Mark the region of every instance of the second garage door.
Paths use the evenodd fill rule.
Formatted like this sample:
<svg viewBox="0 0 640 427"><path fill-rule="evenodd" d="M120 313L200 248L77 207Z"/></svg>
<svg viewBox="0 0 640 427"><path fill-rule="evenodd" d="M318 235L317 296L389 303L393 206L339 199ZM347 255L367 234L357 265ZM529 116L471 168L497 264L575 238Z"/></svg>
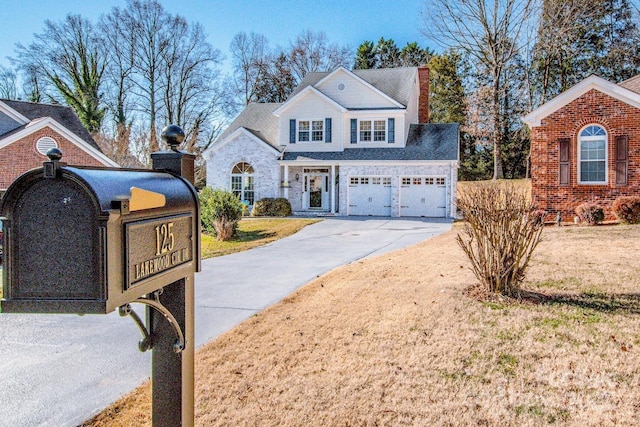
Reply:
<svg viewBox="0 0 640 427"><path fill-rule="evenodd" d="M414 177L401 177L400 200L400 216L411 217L446 217L446 177L422 177L416 176Z"/></svg>
<svg viewBox="0 0 640 427"><path fill-rule="evenodd" d="M391 177L357 177L353 176L349 178L348 201L349 208L348 215L377 216L391 216Z"/></svg>

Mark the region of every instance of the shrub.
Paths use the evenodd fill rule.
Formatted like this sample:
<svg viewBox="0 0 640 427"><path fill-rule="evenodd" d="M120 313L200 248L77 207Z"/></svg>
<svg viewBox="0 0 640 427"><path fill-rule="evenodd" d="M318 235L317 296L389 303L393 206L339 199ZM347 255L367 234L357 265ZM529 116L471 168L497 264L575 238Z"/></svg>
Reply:
<svg viewBox="0 0 640 427"><path fill-rule="evenodd" d="M497 183L480 183L470 185L459 193L457 204L465 221L457 238L458 243L471 262L472 270L487 292L513 296L518 294L520 285L525 277L525 272L534 250L540 241L546 213L540 210L534 210L526 191L511 184Z"/></svg>
<svg viewBox="0 0 640 427"><path fill-rule="evenodd" d="M630 224L640 224L640 197L634 196L621 196L614 201L612 208L616 216L621 220Z"/></svg>
<svg viewBox="0 0 640 427"><path fill-rule="evenodd" d="M585 202L576 207L575 212L582 222L586 222L590 225L595 225L601 223L605 217L603 208L599 205L589 202Z"/></svg>
<svg viewBox="0 0 640 427"><path fill-rule="evenodd" d="M209 187L205 187L200 193L199 197L201 209L201 221L203 229L209 233L214 234L218 240L223 241L230 240L236 232L238 223L242 217L243 205L233 193L223 190L214 190Z"/></svg>
<svg viewBox="0 0 640 427"><path fill-rule="evenodd" d="M270 216L283 217L292 215L292 211L290 203L286 198L264 198L257 201L254 205L251 214L253 216Z"/></svg>

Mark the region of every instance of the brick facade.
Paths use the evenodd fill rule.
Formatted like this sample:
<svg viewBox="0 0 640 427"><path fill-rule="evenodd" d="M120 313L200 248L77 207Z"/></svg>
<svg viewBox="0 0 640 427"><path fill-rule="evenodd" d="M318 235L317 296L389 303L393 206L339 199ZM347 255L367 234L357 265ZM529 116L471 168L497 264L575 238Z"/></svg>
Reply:
<svg viewBox="0 0 640 427"><path fill-rule="evenodd" d="M63 161L70 165L100 166L104 166L104 164L49 127L45 127L32 133L27 136L0 149L0 190L5 190L18 176L31 169L41 167L43 162L47 160L47 157L38 152L36 148L36 142L43 137L52 137L57 143L59 148L63 154L62 162Z"/></svg>
<svg viewBox="0 0 640 427"><path fill-rule="evenodd" d="M553 220L559 212L563 221L571 221L575 215L575 207L584 202L595 202L604 208L607 219L613 219L614 215L611 208L613 202L618 196L640 195L640 110L635 107L595 89L592 89L542 119L540 125L531 128L531 157L532 199L537 208L545 210L548 214L547 220ZM578 184L578 134L586 125L595 124L603 126L607 133L607 183L603 185ZM627 184L616 184L616 164L615 141L620 136L628 137L627 156ZM560 139L565 139L569 144L569 184L560 184Z"/></svg>

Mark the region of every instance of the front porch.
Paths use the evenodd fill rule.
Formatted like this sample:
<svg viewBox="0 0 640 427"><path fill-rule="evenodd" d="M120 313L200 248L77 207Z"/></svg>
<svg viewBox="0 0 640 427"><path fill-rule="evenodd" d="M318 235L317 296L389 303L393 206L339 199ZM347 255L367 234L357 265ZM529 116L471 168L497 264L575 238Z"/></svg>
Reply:
<svg viewBox="0 0 640 427"><path fill-rule="evenodd" d="M281 190L281 196L289 200L295 214L324 216L337 214L339 210L338 190L339 182L339 167L335 164L323 165L313 164L297 165L293 166L286 163L281 168L282 177Z"/></svg>

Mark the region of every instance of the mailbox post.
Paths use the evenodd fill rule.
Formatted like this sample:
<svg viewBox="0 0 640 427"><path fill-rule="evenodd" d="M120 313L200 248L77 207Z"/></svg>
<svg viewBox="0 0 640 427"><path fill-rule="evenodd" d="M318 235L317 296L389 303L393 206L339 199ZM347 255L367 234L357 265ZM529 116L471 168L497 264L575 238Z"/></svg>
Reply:
<svg viewBox="0 0 640 427"><path fill-rule="evenodd" d="M121 315L130 315L143 333L139 346L141 351L152 349L153 426L192 426L194 422L194 273L200 271L200 213L197 192L193 185L195 156L177 150L185 135L178 126L167 126L161 135L171 150L152 154L153 170L67 166L62 160L62 152L52 148L43 167L25 173L10 185L0 203L0 215L3 221L5 257L2 308L4 313L58 313L105 314L118 309ZM131 308L131 302L146 305L146 326Z"/></svg>
<svg viewBox="0 0 640 427"><path fill-rule="evenodd" d="M161 314L150 307L146 307L147 317L154 343L152 358L152 421L154 426L193 426L194 418L194 274L167 285L159 296L159 301L175 316L179 328L183 330L185 335L185 346L179 354L171 348L175 339L171 326L161 318ZM195 155L178 151L178 146L182 143L184 136L183 130L176 126L169 126L163 130L162 137L170 147L169 151L152 153L152 169L157 170L164 170L180 176L194 184L194 173Z"/></svg>

